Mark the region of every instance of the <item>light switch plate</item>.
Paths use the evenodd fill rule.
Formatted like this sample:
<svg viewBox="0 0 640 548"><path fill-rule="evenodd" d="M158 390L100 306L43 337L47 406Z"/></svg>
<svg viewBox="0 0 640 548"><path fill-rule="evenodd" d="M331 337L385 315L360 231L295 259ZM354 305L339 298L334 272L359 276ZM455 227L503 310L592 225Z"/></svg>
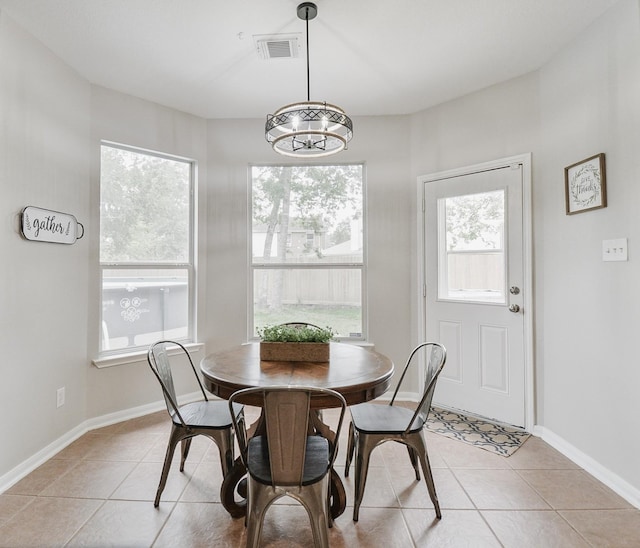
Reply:
<svg viewBox="0 0 640 548"><path fill-rule="evenodd" d="M602 255L602 261L628 261L628 255L627 238L618 238L620 239L603 240Z"/></svg>

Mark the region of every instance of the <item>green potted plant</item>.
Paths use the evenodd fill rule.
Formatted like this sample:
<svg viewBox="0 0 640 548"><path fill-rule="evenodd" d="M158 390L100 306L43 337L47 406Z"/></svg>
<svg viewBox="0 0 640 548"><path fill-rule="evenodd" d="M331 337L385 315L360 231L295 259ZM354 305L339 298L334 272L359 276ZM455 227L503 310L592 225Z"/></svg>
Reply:
<svg viewBox="0 0 640 548"><path fill-rule="evenodd" d="M260 346L260 359L266 361L328 362L330 353L329 342L335 334L332 328L328 327L324 328L305 324L279 324L281 325L266 326L257 330L261 339Z"/></svg>

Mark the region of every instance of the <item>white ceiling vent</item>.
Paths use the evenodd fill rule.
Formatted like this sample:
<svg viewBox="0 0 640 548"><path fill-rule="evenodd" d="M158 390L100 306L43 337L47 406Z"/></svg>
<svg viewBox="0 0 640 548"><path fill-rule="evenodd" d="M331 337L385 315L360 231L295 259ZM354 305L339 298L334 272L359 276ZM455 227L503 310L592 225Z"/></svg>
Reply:
<svg viewBox="0 0 640 548"><path fill-rule="evenodd" d="M279 35L256 35L253 37L257 52L261 59L292 58L298 57L299 53L299 34L294 35L288 34L281 34Z"/></svg>

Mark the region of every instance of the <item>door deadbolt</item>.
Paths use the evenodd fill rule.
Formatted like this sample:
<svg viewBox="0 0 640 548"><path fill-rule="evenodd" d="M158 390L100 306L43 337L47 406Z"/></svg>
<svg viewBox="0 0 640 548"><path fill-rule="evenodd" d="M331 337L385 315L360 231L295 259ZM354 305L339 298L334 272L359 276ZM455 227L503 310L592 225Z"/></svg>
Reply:
<svg viewBox="0 0 640 548"><path fill-rule="evenodd" d="M518 295L520 292L520 288L516 286L512 286L509 291L510 291L510 293L514 295Z"/></svg>
<svg viewBox="0 0 640 548"><path fill-rule="evenodd" d="M509 311L513 312L514 313L518 313L520 310L520 306L516 304L513 304L509 306Z"/></svg>

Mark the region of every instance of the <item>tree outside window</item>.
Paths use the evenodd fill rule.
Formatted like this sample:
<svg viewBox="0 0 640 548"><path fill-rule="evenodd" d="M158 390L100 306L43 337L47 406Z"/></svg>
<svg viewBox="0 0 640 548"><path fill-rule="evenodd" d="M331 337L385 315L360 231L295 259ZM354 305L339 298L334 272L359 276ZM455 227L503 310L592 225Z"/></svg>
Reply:
<svg viewBox="0 0 640 548"><path fill-rule="evenodd" d="M145 347L152 342L164 338L190 340L192 331L193 290L192 198L193 162L104 143L101 149L100 258L102 293L100 344L101 352L119 351Z"/></svg>
<svg viewBox="0 0 640 548"><path fill-rule="evenodd" d="M333 328L341 338L363 338L364 245L363 199L363 166L359 164L330 166L254 166L251 171L252 179L252 215L253 333L264 325L295 321L303 321Z"/></svg>

